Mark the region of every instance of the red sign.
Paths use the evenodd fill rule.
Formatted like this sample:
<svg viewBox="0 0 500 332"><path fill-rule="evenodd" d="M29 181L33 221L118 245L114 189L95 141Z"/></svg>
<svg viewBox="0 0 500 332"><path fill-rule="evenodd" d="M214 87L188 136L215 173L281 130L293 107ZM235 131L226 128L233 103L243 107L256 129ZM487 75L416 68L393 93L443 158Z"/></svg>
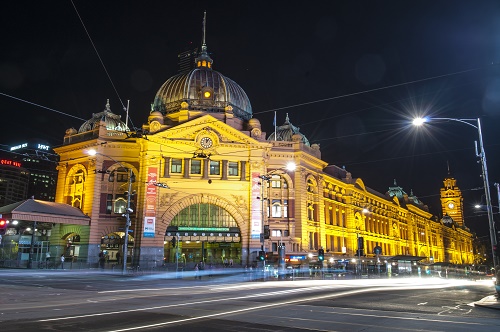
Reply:
<svg viewBox="0 0 500 332"><path fill-rule="evenodd" d="M3 165L8 165L12 166L21 167L21 163L20 162L12 161L13 160L0 159L0 164Z"/></svg>

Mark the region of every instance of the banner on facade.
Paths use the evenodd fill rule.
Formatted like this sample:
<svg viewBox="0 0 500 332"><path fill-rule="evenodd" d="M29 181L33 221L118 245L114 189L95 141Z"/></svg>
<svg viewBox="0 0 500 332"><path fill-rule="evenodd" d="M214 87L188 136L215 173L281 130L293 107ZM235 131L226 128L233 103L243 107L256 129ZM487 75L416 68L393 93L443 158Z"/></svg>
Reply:
<svg viewBox="0 0 500 332"><path fill-rule="evenodd" d="M155 231L156 203L157 199L157 186L153 185L157 183L158 174L157 173L157 167L149 167L148 170L147 180L146 201L146 205L144 222L143 237L154 237Z"/></svg>
<svg viewBox="0 0 500 332"><path fill-rule="evenodd" d="M252 175L251 204L251 239L259 239L262 232L262 204L260 198L262 188L260 183L261 179L259 178L260 174L255 171Z"/></svg>
<svg viewBox="0 0 500 332"><path fill-rule="evenodd" d="M155 231L155 217L150 217L146 216L144 220L144 227L143 236L146 237L154 237Z"/></svg>

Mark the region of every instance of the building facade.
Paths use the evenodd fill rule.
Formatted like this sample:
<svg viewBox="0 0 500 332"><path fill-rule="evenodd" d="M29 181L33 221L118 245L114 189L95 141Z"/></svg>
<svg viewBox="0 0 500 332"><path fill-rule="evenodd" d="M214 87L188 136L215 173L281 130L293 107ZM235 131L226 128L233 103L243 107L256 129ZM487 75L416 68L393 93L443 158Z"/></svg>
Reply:
<svg viewBox="0 0 500 332"><path fill-rule="evenodd" d="M28 192L29 177L30 173L21 162L14 159L8 154L3 154L0 157L0 206L11 204L25 199Z"/></svg>
<svg viewBox="0 0 500 332"><path fill-rule="evenodd" d="M448 218L437 218L416 196L407 194L396 183L384 194L366 186L362 179L353 177L347 170L331 165L322 160L319 145L310 143L289 118L270 135L262 131L260 121L253 117L250 101L242 88L235 82L213 69L213 64L204 42L193 69L182 72L170 78L159 88L141 129L131 131L125 122L112 112L109 101L102 112L95 114L77 130L72 128L66 131L63 145L54 149L59 156L56 202L78 207L91 218L90 226L57 224L51 234L51 245L72 248L68 254L90 262L97 262L99 253L105 252L110 261L118 261L123 249L125 235L128 241L127 252L130 260L142 266L164 261L187 264L202 261L211 264L222 264L227 260L243 266L255 263L259 251L267 251L269 263L277 256L288 264L317 262L316 253L322 247L326 252L325 265L337 260L376 259L378 263L396 257L433 264L473 264L474 258L471 232L463 225L463 214L450 211L461 211L462 199L454 179L447 177L442 193L443 210ZM292 172L284 169L291 161L297 166ZM130 216L130 234L125 234L125 224Z"/></svg>

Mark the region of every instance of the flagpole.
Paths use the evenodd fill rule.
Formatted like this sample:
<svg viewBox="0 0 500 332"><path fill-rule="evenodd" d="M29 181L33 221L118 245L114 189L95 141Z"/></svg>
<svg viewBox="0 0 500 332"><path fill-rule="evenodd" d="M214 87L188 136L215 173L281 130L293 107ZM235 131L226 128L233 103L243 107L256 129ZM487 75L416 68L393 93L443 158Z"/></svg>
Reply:
<svg viewBox="0 0 500 332"><path fill-rule="evenodd" d="M276 127L277 129L276 122L276 112L275 110L274 119L274 124L273 122L274 126L274 135L275 133L274 139L276 142L277 138L277 132Z"/></svg>

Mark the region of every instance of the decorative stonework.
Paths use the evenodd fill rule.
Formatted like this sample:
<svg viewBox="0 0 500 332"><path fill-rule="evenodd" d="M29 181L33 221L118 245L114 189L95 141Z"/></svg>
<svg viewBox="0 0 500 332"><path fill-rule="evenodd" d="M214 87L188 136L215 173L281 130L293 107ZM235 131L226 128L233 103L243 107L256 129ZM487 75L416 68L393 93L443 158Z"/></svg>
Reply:
<svg viewBox="0 0 500 332"><path fill-rule="evenodd" d="M159 207L163 208L167 208L173 204L175 200L179 193L165 193L160 196L160 198Z"/></svg>

